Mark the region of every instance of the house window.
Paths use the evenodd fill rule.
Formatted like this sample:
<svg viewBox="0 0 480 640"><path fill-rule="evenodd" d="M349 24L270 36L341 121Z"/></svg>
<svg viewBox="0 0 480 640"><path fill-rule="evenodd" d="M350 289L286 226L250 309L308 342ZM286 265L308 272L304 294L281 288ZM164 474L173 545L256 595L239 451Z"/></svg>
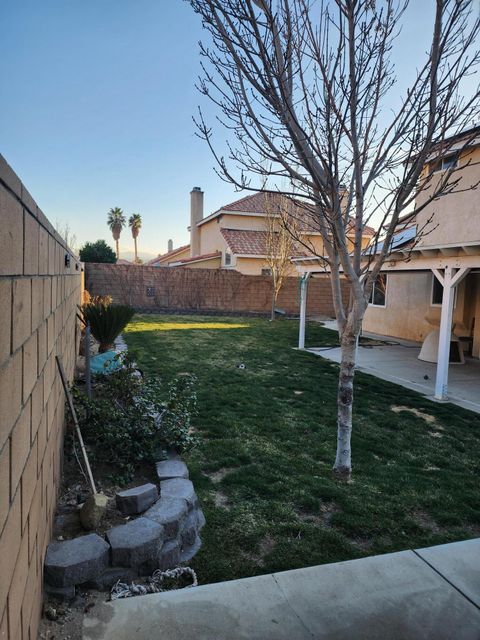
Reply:
<svg viewBox="0 0 480 640"><path fill-rule="evenodd" d="M430 173L452 169L456 168L458 164L458 154L453 154L444 157L439 160L435 162L430 163L429 168L430 166Z"/></svg>
<svg viewBox="0 0 480 640"><path fill-rule="evenodd" d="M230 266L232 263L232 256L230 253L226 252L225 253L225 266Z"/></svg>
<svg viewBox="0 0 480 640"><path fill-rule="evenodd" d="M439 280L433 275L432 276L433 280L432 284L431 299L431 306L441 306L443 298L443 287Z"/></svg>
<svg viewBox="0 0 480 640"><path fill-rule="evenodd" d="M369 301L369 305L383 307L387 306L386 305L387 274L379 274L376 280L373 285L372 290L370 294Z"/></svg>
<svg viewBox="0 0 480 640"><path fill-rule="evenodd" d="M261 271L261 275L264 276L271 276L271 269L269 268L262 268Z"/></svg>

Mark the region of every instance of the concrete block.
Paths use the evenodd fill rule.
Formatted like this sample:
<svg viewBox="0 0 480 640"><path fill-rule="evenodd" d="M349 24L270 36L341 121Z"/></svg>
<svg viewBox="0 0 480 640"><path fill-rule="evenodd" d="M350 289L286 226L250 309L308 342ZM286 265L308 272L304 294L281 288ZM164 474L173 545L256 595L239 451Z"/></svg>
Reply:
<svg viewBox="0 0 480 640"><path fill-rule="evenodd" d="M27 461L25 465L21 480L22 512L22 532L25 528L30 508L37 482L38 473L37 458L37 440L35 440L30 450Z"/></svg>
<svg viewBox="0 0 480 640"><path fill-rule="evenodd" d="M168 540L163 546L160 553L158 565L158 568L163 571L173 568L177 567L180 561L180 555L181 551L180 546L180 542L177 540Z"/></svg>
<svg viewBox="0 0 480 640"><path fill-rule="evenodd" d="M129 584L136 579L138 575L136 569L129 567L109 567L100 575L84 584L83 587L99 590L108 590L119 581Z"/></svg>
<svg viewBox="0 0 480 640"><path fill-rule="evenodd" d="M0 264L0 275L21 275L23 272L23 211L21 205L0 185L0 206L2 225L2 232L0 235L0 254L2 257Z"/></svg>
<svg viewBox="0 0 480 640"><path fill-rule="evenodd" d="M23 345L23 401L25 401L31 394L37 379L38 347L37 340L38 342L37 334L35 331Z"/></svg>
<svg viewBox="0 0 480 640"><path fill-rule="evenodd" d="M179 498L169 498L162 497L149 509L143 515L147 518L151 519L164 527L165 539L176 538L179 534L187 515L188 507L186 500Z"/></svg>
<svg viewBox="0 0 480 640"><path fill-rule="evenodd" d="M75 586L58 587L54 587L45 582L44 587L45 593L51 597L61 602L66 601L70 601L74 599L76 594Z"/></svg>
<svg viewBox="0 0 480 640"><path fill-rule="evenodd" d="M144 517L140 517L127 523L113 528L108 531L106 536L111 546L111 550L112 564L116 566L137 567L147 565L154 568L158 562L159 554L163 544L164 534L163 527L157 523Z"/></svg>
<svg viewBox="0 0 480 640"><path fill-rule="evenodd" d="M27 339L31 333L31 278L18 278L13 280L13 317L12 332L13 340L12 351L15 352Z"/></svg>
<svg viewBox="0 0 480 640"><path fill-rule="evenodd" d="M197 527L199 531L205 526L206 522L205 516L202 509L198 508L197 513Z"/></svg>
<svg viewBox="0 0 480 640"><path fill-rule="evenodd" d="M0 153L0 177L3 182L16 194L20 199L22 195L22 184L19 178L3 156Z"/></svg>
<svg viewBox="0 0 480 640"><path fill-rule="evenodd" d="M200 536L197 534L194 541L192 545L182 548L180 556L180 563L187 563L197 554L201 547L202 543Z"/></svg>
<svg viewBox="0 0 480 640"><path fill-rule="evenodd" d="M11 498L14 495L30 451L31 415L31 402L29 398L28 402L24 407L12 431L11 438Z"/></svg>
<svg viewBox="0 0 480 640"><path fill-rule="evenodd" d="M12 284L11 280L6 280L0 279L0 299L2 302L0 305L0 366L4 363L11 353L11 333L12 325L11 321L12 309L11 304L12 288Z"/></svg>
<svg viewBox="0 0 480 640"><path fill-rule="evenodd" d="M24 210L24 275L37 275L39 266L39 228L38 221L31 214Z"/></svg>
<svg viewBox="0 0 480 640"><path fill-rule="evenodd" d="M20 549L21 539L21 498L20 491L18 491L13 502L10 507L6 521L0 537L1 578L0 581L0 602L5 604L17 557Z"/></svg>
<svg viewBox="0 0 480 640"><path fill-rule="evenodd" d="M47 324L44 320L37 331L38 347L38 374L40 375L45 365L47 357Z"/></svg>
<svg viewBox="0 0 480 640"><path fill-rule="evenodd" d="M123 514L127 515L138 514L143 512L149 508L158 498L158 488L153 484L149 483L144 485L136 487L116 493L116 503L117 507Z"/></svg>
<svg viewBox="0 0 480 640"><path fill-rule="evenodd" d="M37 219L37 207L36 203L31 195L24 185L22 183L21 188L21 196L22 202L25 208Z"/></svg>
<svg viewBox="0 0 480 640"><path fill-rule="evenodd" d="M182 527L180 535L181 541L182 549L193 545L196 539L198 526L197 523L197 510L192 510L188 515Z"/></svg>
<svg viewBox="0 0 480 640"><path fill-rule="evenodd" d="M43 310L44 301L43 298L44 291L43 289L44 285L43 278L32 278L32 319L31 330L34 331L40 326L44 319Z"/></svg>
<svg viewBox="0 0 480 640"><path fill-rule="evenodd" d="M40 275L44 275L48 274L48 233L44 228L40 226L39 229L39 237L38 260L38 272Z"/></svg>
<svg viewBox="0 0 480 640"><path fill-rule="evenodd" d="M105 515L108 503L108 498L103 494L98 493L89 495L82 507L80 513L80 521L84 529L89 530L95 529L101 522Z"/></svg>
<svg viewBox="0 0 480 640"><path fill-rule="evenodd" d="M0 452L0 530L1 532L8 514L10 499L10 449L9 442L6 442L3 448Z"/></svg>
<svg viewBox="0 0 480 640"><path fill-rule="evenodd" d="M109 559L109 546L101 537L94 533L66 541L50 543L47 550L44 566L45 581L55 587L66 587L84 583L99 575L107 568Z"/></svg>
<svg viewBox="0 0 480 640"><path fill-rule="evenodd" d="M197 499L192 482L189 480L181 478L175 478L173 479L165 480L160 483L160 493L161 497L183 499L187 501L189 508L196 507Z"/></svg>
<svg viewBox="0 0 480 640"><path fill-rule="evenodd" d="M178 459L171 459L156 463L156 469L157 475L160 481L166 480L174 478L180 478L189 479L189 474L188 469L186 465L182 460Z"/></svg>

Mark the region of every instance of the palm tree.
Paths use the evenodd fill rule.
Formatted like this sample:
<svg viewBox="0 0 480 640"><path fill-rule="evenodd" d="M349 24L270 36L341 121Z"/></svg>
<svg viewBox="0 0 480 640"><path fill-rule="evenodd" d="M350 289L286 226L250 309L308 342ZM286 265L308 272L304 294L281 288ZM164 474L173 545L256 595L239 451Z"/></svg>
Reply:
<svg viewBox="0 0 480 640"><path fill-rule="evenodd" d="M134 238L135 252L135 263L138 263L137 246L137 238L139 234L142 224L141 214L136 213L131 215L129 219L128 223L131 229L133 240Z"/></svg>
<svg viewBox="0 0 480 640"><path fill-rule="evenodd" d="M121 208L116 207L109 210L108 215L107 223L111 230L114 239L116 244L116 248L117 260L119 257L119 240L121 232L124 227L126 223L126 219Z"/></svg>

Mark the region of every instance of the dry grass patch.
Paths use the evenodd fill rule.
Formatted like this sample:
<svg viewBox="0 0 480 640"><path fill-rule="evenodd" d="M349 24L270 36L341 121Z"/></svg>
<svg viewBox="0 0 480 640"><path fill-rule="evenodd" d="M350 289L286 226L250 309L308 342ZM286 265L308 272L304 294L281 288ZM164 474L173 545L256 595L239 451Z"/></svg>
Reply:
<svg viewBox="0 0 480 640"><path fill-rule="evenodd" d="M416 408L412 407L397 405L393 405L391 408L392 411L396 413L404 412L408 412L414 415L419 418L423 419L426 423L432 425L436 423L436 418L432 415L424 412ZM440 429L441 427L436 426Z"/></svg>

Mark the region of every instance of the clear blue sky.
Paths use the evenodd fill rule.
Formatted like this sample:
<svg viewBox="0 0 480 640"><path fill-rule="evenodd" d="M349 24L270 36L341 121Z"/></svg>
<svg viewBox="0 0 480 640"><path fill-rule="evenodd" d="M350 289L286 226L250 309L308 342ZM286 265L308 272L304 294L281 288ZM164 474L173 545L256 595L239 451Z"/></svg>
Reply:
<svg viewBox="0 0 480 640"><path fill-rule="evenodd" d="M18 174L51 221L69 224L79 243L103 238L113 245L105 220L109 207L120 206L127 214L138 212L142 214L144 226L139 239L139 249L154 254L165 251L169 237L178 245L188 241L189 192L193 185L204 188L206 214L239 197L230 185L223 183L213 171L213 160L206 145L194 135L192 116L200 102L211 112L194 87L199 70L198 40L202 37L201 23L188 3L181 0L2 0L0 31L0 75L2 82L0 101L0 151ZM413 0L401 38L398 57L399 90L418 62L431 30L432 0ZM121 247L132 249L129 231L122 234Z"/></svg>

